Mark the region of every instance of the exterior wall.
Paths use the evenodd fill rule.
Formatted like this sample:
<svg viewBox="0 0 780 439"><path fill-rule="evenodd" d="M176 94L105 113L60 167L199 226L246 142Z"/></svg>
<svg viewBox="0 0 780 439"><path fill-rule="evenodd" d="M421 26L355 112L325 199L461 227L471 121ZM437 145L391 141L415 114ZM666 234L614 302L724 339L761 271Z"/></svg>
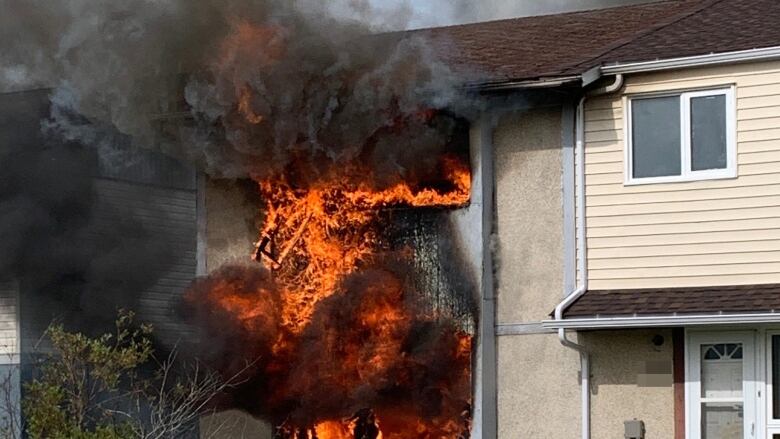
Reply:
<svg viewBox="0 0 780 439"><path fill-rule="evenodd" d="M624 421L635 419L644 420L647 439L666 439L674 437L674 393L672 371L672 334L670 329L657 330L611 331L580 333L574 338L589 350L591 361L591 437L595 439L622 438L624 434ZM498 343L499 384L498 389L499 438L540 438L577 437L580 430L580 412L579 362L576 353L561 346L555 333L499 337ZM665 343L657 348L651 341L654 335L663 335Z"/></svg>
<svg viewBox="0 0 780 439"><path fill-rule="evenodd" d="M780 61L673 72L646 74L626 77L625 94L707 87L736 85L737 111L737 178L682 183L671 183L624 186L623 102L620 95L594 99L586 103L586 182L589 286L593 289L727 285L780 282Z"/></svg>
<svg viewBox="0 0 780 439"><path fill-rule="evenodd" d="M589 350L591 361L591 431L593 439L610 438L622 438L624 434L624 421L635 419L644 420L647 439L666 439L674 437L674 394L672 368L673 343L671 329L615 331L592 332L580 334L581 343ZM664 337L664 344L657 347L651 341L656 334Z"/></svg>
<svg viewBox="0 0 780 439"><path fill-rule="evenodd" d="M205 184L206 224L206 271L210 272L228 263L237 264L255 263L250 259L253 251L253 247L259 236L259 225L256 223L261 205L256 193L249 182L246 186L237 185L232 182L208 179Z"/></svg>
<svg viewBox="0 0 780 439"><path fill-rule="evenodd" d="M20 343L18 318L19 314L18 301L18 283L14 281L0 282L0 365L9 364L18 364Z"/></svg>
<svg viewBox="0 0 780 439"><path fill-rule="evenodd" d="M563 234L561 143L562 107L551 107L507 116L499 124L494 133L496 194L496 229L499 244L495 250L498 284L498 323L542 321L563 297Z"/></svg>
<svg viewBox="0 0 780 439"><path fill-rule="evenodd" d="M476 439L486 437L496 437L496 401L494 396L496 387L495 374L496 361L495 336L495 300L492 287L492 265L490 261L489 238L490 234L489 225L492 214L492 176L490 142L492 128L490 116L484 116L470 125L469 133L470 158L472 173L471 199L467 208L451 210L448 214L451 231L452 247L463 257L462 277L476 287L472 294L478 306L475 332L476 340L472 362L473 404L471 437ZM491 216L487 216L486 212L491 212Z"/></svg>
<svg viewBox="0 0 780 439"><path fill-rule="evenodd" d="M562 346L559 342L555 334L527 334L529 335L500 336L497 341L498 359L497 363L498 434L498 439L535 438L577 438L580 430L580 391L578 374L579 368L578 354Z"/></svg>
<svg viewBox="0 0 780 439"><path fill-rule="evenodd" d="M131 220L136 222L158 242L165 244L171 253L166 257L169 264L156 281L139 293L137 311L139 320L152 323L157 338L168 346L173 346L182 338L192 333L192 328L176 316L176 308L183 293L189 286L196 274L196 195L193 174L178 187L168 184L164 186L152 186L136 179L121 180L101 177L94 180L97 201L93 227L90 231L93 238L99 240L111 233L116 233L119 213L129 212Z"/></svg>
<svg viewBox="0 0 780 439"><path fill-rule="evenodd" d="M579 429L580 422L578 373L579 367L578 354L562 346L554 334L544 333L517 335L501 335L501 326L516 324L534 324L544 319L561 298L563 287L563 227L561 175L561 107L557 106L508 114L501 119L495 129L493 139L495 178L496 222L494 228L494 253L496 270L498 339L497 352L498 438L539 438L572 437Z"/></svg>
<svg viewBox="0 0 780 439"><path fill-rule="evenodd" d="M500 120L494 132L496 221L494 249L496 269L498 338L497 343L497 393L499 438L535 438L578 437L581 426L580 360L577 353L561 345L555 333L545 332L537 323L550 318L549 314L562 298L565 283L564 222L562 131L563 108L557 106L510 114ZM672 379L672 335L670 330L644 331L607 331L570 334L571 338L584 345L591 354L591 431L594 439L623 437L623 421L636 418L645 421L648 439L674 438L674 395ZM655 334L663 335L665 343L658 348L650 342Z"/></svg>

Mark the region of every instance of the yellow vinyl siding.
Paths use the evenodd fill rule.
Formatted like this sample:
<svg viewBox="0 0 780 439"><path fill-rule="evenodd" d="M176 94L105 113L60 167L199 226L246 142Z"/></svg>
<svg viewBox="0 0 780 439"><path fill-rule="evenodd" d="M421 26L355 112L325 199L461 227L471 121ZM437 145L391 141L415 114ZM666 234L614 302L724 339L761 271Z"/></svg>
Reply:
<svg viewBox="0 0 780 439"><path fill-rule="evenodd" d="M691 244L654 245L636 246L632 251L632 256L636 258L654 256L699 255L717 255L729 253L740 253L763 252L780 251L780 240L722 242ZM594 260L617 259L624 255L625 249L618 247L596 248L588 251L589 258Z"/></svg>
<svg viewBox="0 0 780 439"><path fill-rule="evenodd" d="M736 86L737 146L737 178L727 179L625 186L623 95L617 95L592 99L586 103L585 117L587 226L589 288L594 289L677 287L780 282L780 61L627 76L624 93L629 94Z"/></svg>

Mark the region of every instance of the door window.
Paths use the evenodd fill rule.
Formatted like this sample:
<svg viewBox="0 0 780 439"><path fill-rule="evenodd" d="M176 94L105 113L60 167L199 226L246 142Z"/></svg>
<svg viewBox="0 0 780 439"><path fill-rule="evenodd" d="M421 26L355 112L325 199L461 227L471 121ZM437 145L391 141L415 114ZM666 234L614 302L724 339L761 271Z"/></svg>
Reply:
<svg viewBox="0 0 780 439"><path fill-rule="evenodd" d="M701 354L701 421L702 439L741 439L744 428L743 355L743 347L741 343L723 343L721 344L704 344L700 346Z"/></svg>
<svg viewBox="0 0 780 439"><path fill-rule="evenodd" d="M752 333L706 334L690 333L689 338L688 391L689 427L689 439L753 439L755 432L754 361L753 337Z"/></svg>

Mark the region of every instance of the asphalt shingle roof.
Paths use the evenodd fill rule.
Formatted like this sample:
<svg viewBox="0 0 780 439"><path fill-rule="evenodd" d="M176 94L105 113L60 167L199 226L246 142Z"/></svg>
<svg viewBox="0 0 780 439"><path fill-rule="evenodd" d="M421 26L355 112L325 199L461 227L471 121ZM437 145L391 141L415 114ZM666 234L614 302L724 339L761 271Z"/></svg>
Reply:
<svg viewBox="0 0 780 439"><path fill-rule="evenodd" d="M639 316L652 316L680 314L737 313L772 312L780 312L780 284L766 284L764 285L753 285L683 288L619 290L592 290L585 293L564 311L564 318Z"/></svg>
<svg viewBox="0 0 780 439"><path fill-rule="evenodd" d="M429 29L417 31L435 42L442 57L467 75L469 82L494 83L574 75L582 73L597 65L619 62L640 61L776 46L780 45L780 0L675 0L570 13L528 17Z"/></svg>

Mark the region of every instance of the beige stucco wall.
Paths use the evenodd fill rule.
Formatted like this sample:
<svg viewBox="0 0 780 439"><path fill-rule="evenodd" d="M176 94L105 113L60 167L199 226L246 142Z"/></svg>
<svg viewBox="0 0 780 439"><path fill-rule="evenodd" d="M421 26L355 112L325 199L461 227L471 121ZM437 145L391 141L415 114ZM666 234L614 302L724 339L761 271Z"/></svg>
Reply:
<svg viewBox="0 0 780 439"><path fill-rule="evenodd" d="M254 263L250 258L253 248L253 243L257 240L260 216L258 195L250 183L242 183L208 179L205 186L206 222L206 263L207 271L212 271L227 263L238 264L249 264ZM201 418L199 435L204 438L217 439L269 439L273 438L271 426L241 412L234 410Z"/></svg>
<svg viewBox="0 0 780 439"><path fill-rule="evenodd" d="M591 438L596 439L623 438L625 420L639 419L645 422L647 439L668 439L674 437L674 397L672 371L672 338L671 329L646 330L601 331L571 335L572 339L584 345L590 353L591 365ZM498 412L499 438L573 438L579 436L580 428L581 399L578 354L561 346L556 334L502 336L498 338ZM652 339L657 334L664 337L665 343L659 347L653 346Z"/></svg>
<svg viewBox="0 0 780 439"><path fill-rule="evenodd" d="M586 105L586 172L589 282L592 289L642 288L751 284L780 282L780 132L780 62L767 62L628 76L624 92L592 100ZM735 86L736 110L737 178L674 183L624 185L625 148L623 95Z"/></svg>
<svg viewBox="0 0 780 439"><path fill-rule="evenodd" d="M544 320L563 296L563 234L561 142L562 109L558 106L507 115L501 120L494 131L494 168L496 184L496 215L495 230L497 241L494 255L497 268L497 324L536 321Z"/></svg>
<svg viewBox="0 0 780 439"><path fill-rule="evenodd" d="M579 357L577 353L562 347L554 334L503 336L497 340L497 379L498 439L525 439L574 438L578 436L580 425Z"/></svg>
<svg viewBox="0 0 780 439"><path fill-rule="evenodd" d="M212 271L227 263L234 263L241 264L252 263L251 256L253 251L253 247L259 236L260 205L260 199L249 182L237 183L232 181L207 179L205 187L206 221L206 263L207 271Z"/></svg>
<svg viewBox="0 0 780 439"><path fill-rule="evenodd" d="M493 135L496 208L494 255L496 267L497 321L498 325L541 321L553 309L563 292L563 239L561 185L561 106L507 114L498 122ZM577 354L562 347L553 334L499 336L497 343L498 436L505 439L570 437L579 431L580 420L578 380L579 360Z"/></svg>
<svg viewBox="0 0 780 439"><path fill-rule="evenodd" d="M562 298L564 268L561 130L562 107L550 107L507 115L499 121L493 135L496 189L496 216L495 245L497 293L497 320L499 325L534 324L544 320ZM637 418L645 421L649 439L673 438L673 391L671 379L671 333L665 330L655 331L609 331L574 334L570 337L584 344L591 353L592 435L594 439L623 438L623 421ZM555 333L500 335L497 342L497 385L499 438L577 438L581 427L580 418L579 354L561 346ZM664 335L666 343L658 349L651 342L654 334ZM667 370L669 374L661 376L646 376L648 371Z"/></svg>
<svg viewBox="0 0 780 439"><path fill-rule="evenodd" d="M593 439L624 438L624 420L639 419L645 421L646 439L669 439L674 437L674 401L672 367L672 334L670 329L654 330L633 330L593 332L580 334L580 339L589 352L591 359L591 430ZM655 335L663 335L665 342L660 347L653 345L652 340Z"/></svg>

